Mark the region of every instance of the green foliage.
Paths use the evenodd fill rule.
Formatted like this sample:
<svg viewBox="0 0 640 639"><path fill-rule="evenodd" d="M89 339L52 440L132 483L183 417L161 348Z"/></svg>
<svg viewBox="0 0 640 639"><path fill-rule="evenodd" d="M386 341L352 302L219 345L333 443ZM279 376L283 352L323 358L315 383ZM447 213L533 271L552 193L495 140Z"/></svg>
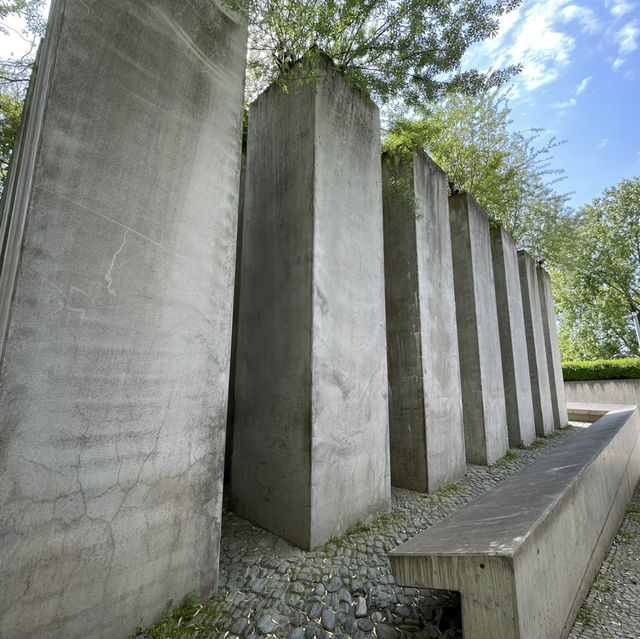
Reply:
<svg viewBox="0 0 640 639"><path fill-rule="evenodd" d="M20 125L22 112L23 102L19 94L0 93L0 185L4 184L11 155L14 147L17 134Z"/></svg>
<svg viewBox="0 0 640 639"><path fill-rule="evenodd" d="M575 361L563 362L562 366L563 372L563 377L565 381L584 381L618 379L640 379L640 359L618 359L616 360Z"/></svg>
<svg viewBox="0 0 640 639"><path fill-rule="evenodd" d="M221 615L223 611L219 599L213 599L201 604L197 593L193 593L186 596L181 607L173 607L173 602L169 601L160 619L148 628L138 627L130 639L170 639L178 637L184 637L199 636L201 631L205 630L209 632L213 630L219 630L215 626L215 622L209 621Z"/></svg>
<svg viewBox="0 0 640 639"><path fill-rule="evenodd" d="M434 99L446 92L454 90L474 91L501 84L520 70L516 65L486 74L474 70L463 72L459 70L460 59L470 45L497 34L500 17L520 4L521 0L461 0L455 3L441 0L308 0L301 2L294 0L248 0L247 10L250 18L247 84L249 96L253 98L279 77L286 85L288 73L293 63L314 47L324 50L345 73L351 83L373 98L385 103L399 97L411 105Z"/></svg>
<svg viewBox="0 0 640 639"><path fill-rule="evenodd" d="M32 70L37 37L44 34L45 22L42 13L44 6L44 0L0 0L0 35L8 33L8 29L5 20L18 14L26 20L26 28L23 36L27 42L31 40L31 48L25 55L15 58L0 60L0 192L3 187L21 119L22 109L28 83Z"/></svg>
<svg viewBox="0 0 640 639"><path fill-rule="evenodd" d="M622 180L617 186L605 190L602 196L580 210L577 215L575 229L561 251L556 254L558 269L551 272L557 312L561 323L559 337L563 359L602 359L640 355L636 334L630 315L640 309L640 176L630 180Z"/></svg>
<svg viewBox="0 0 640 639"><path fill-rule="evenodd" d="M459 94L451 95L441 104L422 110L422 117L418 120L400 117L393 122L383 145L384 150L422 148L447 172L451 192L468 191L487 213L494 224L503 226L516 240L519 246L538 256L543 255L547 236L563 220L567 195L560 195L552 188L563 172L550 168L551 152L559 143L553 138L544 144L536 145L542 131L533 129L524 133L510 131L510 114L506 94L492 90L474 96Z"/></svg>

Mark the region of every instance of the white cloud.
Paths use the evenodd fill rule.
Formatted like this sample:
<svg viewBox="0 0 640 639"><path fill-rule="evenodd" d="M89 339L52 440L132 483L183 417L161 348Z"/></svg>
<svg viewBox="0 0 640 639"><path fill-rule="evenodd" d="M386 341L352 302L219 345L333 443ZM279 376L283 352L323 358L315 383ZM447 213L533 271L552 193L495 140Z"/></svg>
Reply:
<svg viewBox="0 0 640 639"><path fill-rule="evenodd" d="M613 70L617 70L619 68L624 64L625 60L621 58L617 58L612 64L612 66Z"/></svg>
<svg viewBox="0 0 640 639"><path fill-rule="evenodd" d="M626 0L612 0L607 3L611 14L615 17L619 17L624 15L634 9L634 4Z"/></svg>
<svg viewBox="0 0 640 639"><path fill-rule="evenodd" d="M597 33L600 29L600 25L593 10L575 4L571 4L563 8L560 14L564 22L567 23L573 20L577 20L582 26L583 33L592 34Z"/></svg>
<svg viewBox="0 0 640 639"><path fill-rule="evenodd" d="M576 94L579 95L583 93L586 89L592 78L593 77L589 76L585 78L584 78L577 88L576 90Z"/></svg>
<svg viewBox="0 0 640 639"><path fill-rule="evenodd" d="M571 107L575 106L578 102L574 98L570 98L568 101L557 103L554 106L555 109L559 109L562 110Z"/></svg>
<svg viewBox="0 0 640 639"><path fill-rule="evenodd" d="M602 140L595 148L596 151L604 148L608 145L609 141L606 137L605 139Z"/></svg>
<svg viewBox="0 0 640 639"><path fill-rule="evenodd" d="M593 10L579 4L580 0L538 0L524 3L518 10L507 14L501 18L497 38L475 45L465 56L463 66L467 68L495 68L510 64L523 64L523 70L516 82L516 96L521 90L532 91L548 84L558 78L563 69L569 65L576 46L576 41L569 29L569 25L578 23L585 33L591 34L604 29L599 23Z"/></svg>
<svg viewBox="0 0 640 639"><path fill-rule="evenodd" d="M637 20L626 24L615 34L614 39L619 47L619 55L624 55L633 51L638 48L638 36L640 35L640 31Z"/></svg>

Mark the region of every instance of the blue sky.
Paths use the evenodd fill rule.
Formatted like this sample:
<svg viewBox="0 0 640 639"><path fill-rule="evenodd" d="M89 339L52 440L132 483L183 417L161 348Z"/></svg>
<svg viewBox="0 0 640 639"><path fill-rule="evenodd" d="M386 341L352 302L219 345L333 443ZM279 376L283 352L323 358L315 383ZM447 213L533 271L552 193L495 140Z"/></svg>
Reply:
<svg viewBox="0 0 640 639"><path fill-rule="evenodd" d="M498 37L470 48L463 61L464 66L485 69L521 62L525 67L511 90L509 100L515 129L539 127L567 143L554 150L554 166L566 170L566 178L555 187L562 192L574 191L570 202L576 208L599 196L605 188L615 185L623 178L640 176L640 0L525 0L518 10L503 16Z"/></svg>
<svg viewBox="0 0 640 639"><path fill-rule="evenodd" d="M600 195L605 188L615 185L623 178L640 176L640 0L525 0L519 9L504 16L497 37L474 46L463 59L463 66L487 69L520 62L525 68L513 84L509 99L515 129L539 128L567 143L555 149L553 166L566 170L566 178L555 187L561 192L573 192L571 203L576 208ZM21 25L10 22L8 32L0 35L0 56L4 57L12 51L18 53L25 45L17 35Z"/></svg>

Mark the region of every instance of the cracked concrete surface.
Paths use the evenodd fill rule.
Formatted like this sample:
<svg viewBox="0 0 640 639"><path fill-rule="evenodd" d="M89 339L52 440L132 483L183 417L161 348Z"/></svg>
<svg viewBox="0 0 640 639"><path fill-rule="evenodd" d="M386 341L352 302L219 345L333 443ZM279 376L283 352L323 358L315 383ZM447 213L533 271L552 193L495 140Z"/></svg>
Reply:
<svg viewBox="0 0 640 639"><path fill-rule="evenodd" d="M159 0L96 2L57 0L52 7L49 31L35 83L25 145L16 155L33 158L33 171L21 166L20 180L12 182L10 219L26 221L24 235L11 242L0 282L12 301L0 319L7 324L0 378L0 637L127 637L138 622L154 619L168 601L194 589L211 593L216 587L219 540L240 152L245 26L211 2Z"/></svg>

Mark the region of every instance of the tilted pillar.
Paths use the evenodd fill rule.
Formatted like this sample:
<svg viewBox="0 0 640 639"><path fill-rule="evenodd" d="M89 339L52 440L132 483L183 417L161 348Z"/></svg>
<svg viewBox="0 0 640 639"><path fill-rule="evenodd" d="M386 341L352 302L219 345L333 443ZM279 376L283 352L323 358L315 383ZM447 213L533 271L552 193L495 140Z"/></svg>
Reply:
<svg viewBox="0 0 640 639"><path fill-rule="evenodd" d="M542 436L550 434L554 429L554 421L551 397L551 390L544 335L539 287L535 261L525 250L518 250L518 257L519 269L529 365L536 430L537 435Z"/></svg>
<svg viewBox="0 0 640 639"><path fill-rule="evenodd" d="M488 219L486 214L468 194L459 194L449 199L458 338L462 389L466 458L469 463L490 465L505 455L508 449L508 437L498 322Z"/></svg>
<svg viewBox="0 0 640 639"><path fill-rule="evenodd" d="M224 448L245 62L246 25L220 2L161 0L54 0L4 203L0 317L3 345L0 386L0 634L4 637L126 638L139 623L153 622L171 598L177 603L191 590L210 596L217 584Z"/></svg>
<svg viewBox="0 0 640 639"><path fill-rule="evenodd" d="M501 227L491 229L491 241L497 306L507 418L510 446L516 447L531 444L536 436L531 385L519 273L517 253L514 239Z"/></svg>
<svg viewBox="0 0 640 639"><path fill-rule="evenodd" d="M390 498L381 180L378 109L348 83L323 56L307 80L290 79L287 91L274 84L251 105L248 141L235 392L234 436L232 466L232 499L234 511L302 547L311 548L390 508ZM308 67L303 60L295 71L303 77Z"/></svg>
<svg viewBox="0 0 640 639"><path fill-rule="evenodd" d="M418 151L412 159L385 154L382 161L385 245L385 275L389 384L391 479L392 485L430 493L465 474L464 438L450 230L446 174L428 156Z"/></svg>
<svg viewBox="0 0 640 639"><path fill-rule="evenodd" d="M557 330L551 281L549 273L539 265L537 271L540 294L542 320L548 369L550 378L551 399L555 428L560 429L567 426L568 420L564 388L564 383Z"/></svg>

